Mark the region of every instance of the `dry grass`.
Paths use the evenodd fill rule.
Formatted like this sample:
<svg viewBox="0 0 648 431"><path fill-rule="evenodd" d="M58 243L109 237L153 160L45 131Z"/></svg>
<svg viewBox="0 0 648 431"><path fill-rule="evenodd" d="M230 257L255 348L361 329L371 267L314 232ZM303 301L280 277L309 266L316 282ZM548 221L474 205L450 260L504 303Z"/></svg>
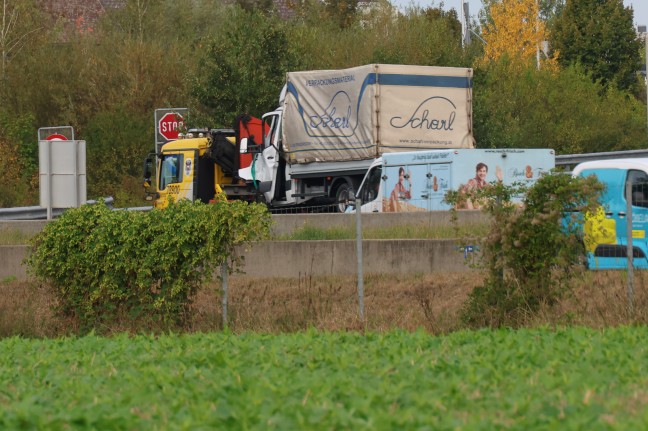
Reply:
<svg viewBox="0 0 648 431"><path fill-rule="evenodd" d="M628 280L626 271L587 271L573 294L563 300L552 310L543 310L538 315L533 317L532 322L536 324L565 325L579 325L597 328L627 324L648 324L648 271L634 271L633 314L630 314L628 295Z"/></svg>
<svg viewBox="0 0 648 431"><path fill-rule="evenodd" d="M312 277L263 279L234 275L229 278L229 302L228 313L230 329L236 332L255 331L272 333L298 331L311 327L326 331L355 330L383 331L397 328L412 330L422 328L436 335L462 329L459 314L470 290L482 283L483 277L479 272L465 273L441 273L400 276L377 275L367 276L364 282L366 325L358 318L357 285L355 277ZM618 271L585 273L573 295L565 299L552 309L546 309L529 318L529 326L550 325L582 325L596 328L637 323L648 323L648 272L635 272L635 285L634 317L628 314L626 273ZM46 337L74 333L77 327L74 322L62 321L52 313L54 302L47 289L32 282L4 281L0 286L0 336L18 335L32 337ZM222 330L222 307L219 282L214 282L200 291L194 304L192 316L186 332Z"/></svg>
<svg viewBox="0 0 648 431"><path fill-rule="evenodd" d="M54 299L44 286L31 282L5 280L0 283L0 337L17 335L29 337L47 337L56 336L64 333L64 322L54 317L52 310Z"/></svg>
<svg viewBox="0 0 648 431"><path fill-rule="evenodd" d="M230 279L230 292L228 314L231 329L238 331L257 331L276 332L300 330L312 327L323 330L358 330L364 327L359 318L357 283L355 277L312 277L306 276L296 279L261 279L234 277ZM366 330L382 331L397 327L410 330L422 327L435 332L442 328L449 330L454 329L458 311L466 295L477 280L474 274L430 274L410 277L369 276L364 280L365 313L367 320ZM222 325L222 306L220 300L220 284L216 283L200 292L196 305L196 316L192 330L220 329Z"/></svg>
<svg viewBox="0 0 648 431"><path fill-rule="evenodd" d="M28 244L30 239L35 235L33 234L28 234L16 229L0 228L0 245L21 245Z"/></svg>

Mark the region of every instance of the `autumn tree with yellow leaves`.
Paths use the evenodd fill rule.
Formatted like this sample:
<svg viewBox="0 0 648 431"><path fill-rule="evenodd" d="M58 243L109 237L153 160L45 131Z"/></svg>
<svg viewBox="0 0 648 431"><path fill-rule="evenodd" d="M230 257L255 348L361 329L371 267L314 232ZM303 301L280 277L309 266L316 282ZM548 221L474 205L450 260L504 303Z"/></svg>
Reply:
<svg viewBox="0 0 648 431"><path fill-rule="evenodd" d="M489 11L490 20L484 25L482 35L485 42L483 62L496 61L505 56L514 61L518 61L525 64L536 61L538 54L541 50L543 41L548 40L545 22L540 19L540 9L538 0L498 0L490 2ZM540 65L551 68L555 68L555 59L540 55L541 59Z"/></svg>

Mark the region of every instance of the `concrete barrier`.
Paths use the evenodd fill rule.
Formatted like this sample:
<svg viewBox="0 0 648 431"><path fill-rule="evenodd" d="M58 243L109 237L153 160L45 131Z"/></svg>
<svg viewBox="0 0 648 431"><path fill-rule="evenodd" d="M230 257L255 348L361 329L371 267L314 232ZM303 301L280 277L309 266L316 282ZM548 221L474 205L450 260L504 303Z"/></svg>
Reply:
<svg viewBox="0 0 648 431"><path fill-rule="evenodd" d="M299 229L308 226L322 229L339 228L346 228L355 229L356 219L356 214L287 214L285 215L273 215L272 235L276 238L287 236ZM362 229L377 229L398 226L427 227L451 226L451 213L447 211L433 211L430 212L362 214ZM4 230L15 230L29 236L33 235L43 229L48 221L0 221L0 232ZM457 212L458 223L466 225L484 223L486 216L480 211L473 211L467 210Z"/></svg>
<svg viewBox="0 0 648 431"><path fill-rule="evenodd" d="M293 277L306 274L319 275L342 274L355 274L357 258L355 251L355 240L339 240L335 241L269 241L255 244L247 251L242 252L246 259L244 270L249 276L278 276ZM363 240L363 270L367 273L402 273L448 271L462 271L470 269L464 264L464 255L458 250L456 240ZM324 229L337 228L355 229L356 214L290 214L286 215L273 215L272 235L276 238L285 237L306 226ZM377 229L395 226L430 227L451 225L451 214L447 211L430 212L362 214L362 229ZM26 278L26 272L22 263L28 252L28 246L0 246L0 280L10 277ZM31 236L41 231L48 221L0 221L0 231L18 231L27 236ZM458 211L458 222L463 225L483 223L485 215L479 211Z"/></svg>
<svg viewBox="0 0 648 431"><path fill-rule="evenodd" d="M332 241L267 241L251 244L247 250L242 249L238 250L245 258L245 265L241 268L248 276L259 277L295 277L307 275L349 275L357 273L357 257L355 240L334 240ZM470 271L469 263L476 257L470 252L466 259L455 240L426 240L411 239L407 240L363 240L363 273L412 274L442 271L447 272ZM0 281L12 276L22 280L27 278L26 269L22 264L29 251L29 246L0 246Z"/></svg>
<svg viewBox="0 0 648 431"><path fill-rule="evenodd" d="M301 275L351 275L357 273L357 262L356 245L354 240L335 240L333 241L270 241L254 244L249 250L244 252L245 260L244 270L249 276L295 277ZM363 273L399 273L403 274L426 273L441 271L458 272L471 270L468 264L474 260L473 254L468 254L468 262L455 240L363 240Z"/></svg>
<svg viewBox="0 0 648 431"><path fill-rule="evenodd" d="M362 214L362 229L380 229L396 226L427 227L435 227L452 226L451 213L447 211L433 211L429 212L395 213L372 213ZM299 229L308 226L322 229L339 228L348 228L355 229L356 221L356 214L291 214L289 215L273 215L272 234L276 237L287 236ZM487 220L485 214L477 210L457 211L457 221L460 225L481 224Z"/></svg>
<svg viewBox="0 0 648 431"><path fill-rule="evenodd" d="M38 220L34 221L30 220L20 220L12 221L0 220L0 232L5 231L18 231L24 235L31 236L36 234L41 231L48 222L49 221L43 220Z"/></svg>

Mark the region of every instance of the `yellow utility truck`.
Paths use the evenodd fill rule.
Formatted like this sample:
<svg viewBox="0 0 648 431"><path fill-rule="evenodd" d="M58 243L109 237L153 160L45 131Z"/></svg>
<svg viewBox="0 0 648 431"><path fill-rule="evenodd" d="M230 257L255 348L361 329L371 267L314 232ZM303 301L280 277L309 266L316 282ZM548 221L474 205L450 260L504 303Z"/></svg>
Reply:
<svg viewBox="0 0 648 431"><path fill-rule="evenodd" d="M262 129L260 120L246 115L237 117L235 129L191 129L185 134L180 135L178 139L162 145L160 153L150 153L144 162L144 185L148 200L153 200L155 208L166 208L170 200L177 201L183 199L207 203L220 199L253 201L257 193L246 185L246 181L238 176L238 169L249 167L253 155L241 154L239 149L241 140L254 146L256 136L261 136ZM155 179L153 179L155 166Z"/></svg>

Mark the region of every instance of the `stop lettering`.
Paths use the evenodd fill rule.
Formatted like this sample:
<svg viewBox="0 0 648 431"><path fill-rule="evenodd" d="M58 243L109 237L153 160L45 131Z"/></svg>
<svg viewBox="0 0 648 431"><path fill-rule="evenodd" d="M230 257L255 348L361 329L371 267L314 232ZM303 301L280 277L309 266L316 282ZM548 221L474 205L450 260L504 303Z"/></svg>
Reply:
<svg viewBox="0 0 648 431"><path fill-rule="evenodd" d="M159 133L167 140L174 140L178 138L179 130L184 126L183 117L177 114L173 113L167 113L159 120L158 129Z"/></svg>

